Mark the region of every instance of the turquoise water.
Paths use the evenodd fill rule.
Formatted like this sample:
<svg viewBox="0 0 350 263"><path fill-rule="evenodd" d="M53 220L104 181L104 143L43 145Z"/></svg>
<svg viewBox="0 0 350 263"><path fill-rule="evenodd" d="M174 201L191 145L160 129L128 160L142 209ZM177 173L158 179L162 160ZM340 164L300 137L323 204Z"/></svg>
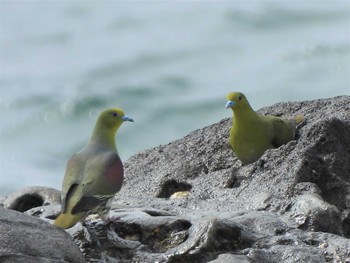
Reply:
<svg viewBox="0 0 350 263"><path fill-rule="evenodd" d="M43 185L60 188L66 162L70 155L81 148L87 141L99 111L104 108L112 106L122 107L127 114L135 119L134 123L124 123L117 136L119 152L123 160L147 148L167 143L203 126L211 124L231 115L225 108L225 95L230 91L244 91L255 109L282 101L295 101L331 97L350 93L350 1L287 1L173 2L47 1L0 1L0 96L0 143L0 196L30 185Z"/></svg>

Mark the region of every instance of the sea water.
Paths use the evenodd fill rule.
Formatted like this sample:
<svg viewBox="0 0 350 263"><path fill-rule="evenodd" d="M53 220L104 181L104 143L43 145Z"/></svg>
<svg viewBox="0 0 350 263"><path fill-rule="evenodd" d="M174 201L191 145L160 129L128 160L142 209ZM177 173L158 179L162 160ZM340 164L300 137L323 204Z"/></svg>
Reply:
<svg viewBox="0 0 350 263"><path fill-rule="evenodd" d="M225 109L226 94L231 91L241 91L245 93L254 109L284 101L297 101L331 97L350 93L350 2L344 1L155 1L0 1L0 8L0 165L0 195L4 195L27 186L40 185L61 188L66 162L70 155L83 147L88 140L99 112L106 107L122 107L127 114L135 119L134 123L124 123L117 135L118 151L124 161L130 156L148 148L168 143L185 135L194 130L231 116L231 112Z"/></svg>

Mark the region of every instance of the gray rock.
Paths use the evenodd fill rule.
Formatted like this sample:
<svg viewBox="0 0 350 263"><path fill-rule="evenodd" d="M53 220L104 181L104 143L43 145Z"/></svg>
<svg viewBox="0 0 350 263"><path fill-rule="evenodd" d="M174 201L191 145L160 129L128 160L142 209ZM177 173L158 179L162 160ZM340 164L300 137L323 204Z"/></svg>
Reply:
<svg viewBox="0 0 350 263"><path fill-rule="evenodd" d="M243 255L226 254L222 254L218 256L218 258L207 263L249 263L251 262L249 258L247 256Z"/></svg>
<svg viewBox="0 0 350 263"><path fill-rule="evenodd" d="M294 203L292 207L290 216L294 219L296 224L298 228L305 230L312 231L323 231L338 234L342 234L341 213L336 206L330 204L322 200L321 196L309 194L304 194L296 197Z"/></svg>
<svg viewBox="0 0 350 263"><path fill-rule="evenodd" d="M1 207L5 206L3 204L6 199L6 197L0 196L0 207Z"/></svg>
<svg viewBox="0 0 350 263"><path fill-rule="evenodd" d="M308 232L297 229L292 229L286 233L286 234L269 238L261 239L253 245L255 246L241 251L244 253L254 262L315 262L327 262L342 263L350 262L350 243L349 239L332 234L317 232Z"/></svg>
<svg viewBox="0 0 350 263"><path fill-rule="evenodd" d="M188 239L177 247L167 252L166 262L185 262L190 259L194 262L204 262L216 259L221 254L242 251L255 262L328 262L332 260L347 261L349 256L339 248L336 256L330 258L325 247L319 247L321 240L314 244L308 241L309 237L296 235L293 229L299 229L309 233L319 232L339 234L330 237L344 236L343 242L349 244L350 200L350 96L343 96L335 98L303 102L281 103L262 109L259 113L290 117L299 114L304 115L305 120L297 129L296 139L276 149L270 149L255 163L243 166L228 146L228 138L231 119L226 119L210 126L193 132L181 139L166 145L145 151L130 158L125 165L126 183L116 197L115 206L121 207L134 206L142 207L149 206L185 216L192 225L188 232ZM233 236L237 242L229 242L223 237L218 239L223 242L214 246L206 236L212 228L219 228ZM256 248L261 244L272 242L276 238L282 242L270 247ZM175 192L189 191L188 195L182 198L170 198ZM261 261L251 253L253 248L261 255ZM226 213L231 220L226 217L218 217L218 213L222 215ZM266 211L265 215L257 211ZM215 240L219 237L212 234Z"/></svg>
<svg viewBox="0 0 350 263"><path fill-rule="evenodd" d="M226 119L210 126L193 132L181 139L164 146L145 151L130 158L125 165L126 182L117 197L128 202L130 197L138 197L138 199L162 198L166 199L175 192L184 191L190 191L189 197L169 202L176 204L182 208L226 211L250 209L266 209L274 211L283 211L289 204L295 195L296 187L300 182L308 182L313 183L320 189L322 198L327 202L342 211L350 206L350 185L349 180L350 160L350 96L343 96L336 98L306 102L282 103L260 110L261 113L288 116L300 114L304 115L306 119L297 129L297 138L287 144L275 149L268 150L257 162L244 166L237 159L228 144L228 137L231 120ZM137 203L142 206L142 201ZM136 204L133 200L130 204Z"/></svg>
<svg viewBox="0 0 350 263"><path fill-rule="evenodd" d="M335 98L302 102L281 103L262 109L259 113L290 117L301 113L306 119L297 128L296 139L276 149L267 150L257 162L243 166L229 147L228 138L231 120L227 119L191 133L180 140L142 152L130 158L125 164L126 179L122 190L117 194L112 206L114 221L104 226L100 220L92 217L68 230L89 262L225 262L337 262L350 262L350 96L341 96ZM32 215L53 219L59 210L59 205L41 206L26 211Z"/></svg>
<svg viewBox="0 0 350 263"><path fill-rule="evenodd" d="M323 263L327 262L321 250L311 246L305 246L283 245L278 245L271 249L268 250L264 249L253 249L246 255L254 262L265 263L269 262L298 263Z"/></svg>
<svg viewBox="0 0 350 263"><path fill-rule="evenodd" d="M24 212L24 214L25 214L37 217L41 219L50 223L53 223L53 221L57 216L60 212L61 208L61 205L44 205L46 206L42 206L34 207Z"/></svg>
<svg viewBox="0 0 350 263"><path fill-rule="evenodd" d="M0 207L0 262L5 262L28 263L33 262L37 263L66 262L86 262L78 247L66 232L51 225L41 220L31 216L25 215L19 212Z"/></svg>
<svg viewBox="0 0 350 263"><path fill-rule="evenodd" d="M17 192L10 194L3 202L4 207L10 209L15 210L20 212L24 212L33 208L48 205L54 205L60 204L61 195L59 191L55 189L47 187L39 186L31 186L33 187L28 187L21 190Z"/></svg>

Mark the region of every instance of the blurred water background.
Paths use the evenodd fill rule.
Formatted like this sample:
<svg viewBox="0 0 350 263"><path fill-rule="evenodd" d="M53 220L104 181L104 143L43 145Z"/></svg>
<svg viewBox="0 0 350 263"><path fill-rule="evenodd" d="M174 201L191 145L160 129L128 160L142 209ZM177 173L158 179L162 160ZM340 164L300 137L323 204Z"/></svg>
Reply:
<svg viewBox="0 0 350 263"><path fill-rule="evenodd" d="M119 152L123 160L145 149L180 138L192 131L231 116L231 112L225 110L225 95L230 91L244 91L255 110L282 101L297 101L331 97L350 93L350 28L350 1L266 1L182 2L76 1L0 1L0 88L1 94L0 109L1 125L0 196L27 186L44 185L60 189L67 159L84 146L88 139L99 111L105 107L119 106L137 122L122 125L117 137Z"/></svg>

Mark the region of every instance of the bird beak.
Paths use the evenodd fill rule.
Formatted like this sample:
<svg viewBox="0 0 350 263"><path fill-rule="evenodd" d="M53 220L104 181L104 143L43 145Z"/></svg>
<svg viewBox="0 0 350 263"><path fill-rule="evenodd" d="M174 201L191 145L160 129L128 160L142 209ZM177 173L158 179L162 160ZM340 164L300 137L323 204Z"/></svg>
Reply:
<svg viewBox="0 0 350 263"><path fill-rule="evenodd" d="M134 122L134 120L126 115L125 114L122 118L123 121L127 121Z"/></svg>
<svg viewBox="0 0 350 263"><path fill-rule="evenodd" d="M227 101L226 105L226 109L233 107L235 104L235 102L230 100L231 101Z"/></svg>

